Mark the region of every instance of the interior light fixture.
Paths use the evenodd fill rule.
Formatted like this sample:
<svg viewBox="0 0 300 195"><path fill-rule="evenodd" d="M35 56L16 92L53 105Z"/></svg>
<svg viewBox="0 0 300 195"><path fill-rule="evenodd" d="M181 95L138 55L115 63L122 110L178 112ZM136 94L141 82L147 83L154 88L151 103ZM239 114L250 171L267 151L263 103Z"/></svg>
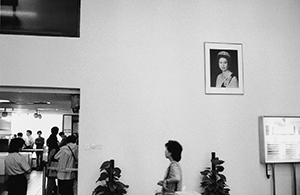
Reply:
<svg viewBox="0 0 300 195"><path fill-rule="evenodd" d="M4 112L2 112L2 117L7 117L8 115L7 111L6 113L6 108L4 108Z"/></svg>
<svg viewBox="0 0 300 195"><path fill-rule="evenodd" d="M36 110L36 111L33 116L35 117L33 118L37 118L41 119L42 117L42 116L38 110Z"/></svg>

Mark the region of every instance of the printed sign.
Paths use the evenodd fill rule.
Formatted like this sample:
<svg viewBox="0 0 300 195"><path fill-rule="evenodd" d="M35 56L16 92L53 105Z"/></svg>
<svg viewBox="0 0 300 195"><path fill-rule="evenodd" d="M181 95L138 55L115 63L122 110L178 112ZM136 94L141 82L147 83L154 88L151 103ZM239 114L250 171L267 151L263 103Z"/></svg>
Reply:
<svg viewBox="0 0 300 195"><path fill-rule="evenodd" d="M260 137L260 159L261 163L291 163L300 162L300 117L290 117L268 116L260 116L260 127L259 131Z"/></svg>

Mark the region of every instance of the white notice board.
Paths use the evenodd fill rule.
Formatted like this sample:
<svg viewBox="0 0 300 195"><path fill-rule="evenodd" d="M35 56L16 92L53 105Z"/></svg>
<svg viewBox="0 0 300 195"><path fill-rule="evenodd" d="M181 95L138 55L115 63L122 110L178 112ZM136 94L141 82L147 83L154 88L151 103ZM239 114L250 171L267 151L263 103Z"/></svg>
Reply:
<svg viewBox="0 0 300 195"><path fill-rule="evenodd" d="M260 151L260 163L293 163L300 162L300 116L260 116L259 119L259 129Z"/></svg>

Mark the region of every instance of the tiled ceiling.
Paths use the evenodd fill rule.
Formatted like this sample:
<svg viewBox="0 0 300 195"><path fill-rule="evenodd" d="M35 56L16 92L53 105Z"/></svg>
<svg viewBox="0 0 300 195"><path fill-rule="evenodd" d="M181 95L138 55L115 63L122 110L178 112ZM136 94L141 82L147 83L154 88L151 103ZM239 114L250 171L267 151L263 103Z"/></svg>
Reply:
<svg viewBox="0 0 300 195"><path fill-rule="evenodd" d="M71 96L75 94L79 94L79 89L72 89L50 88L14 87L0 87L0 100L9 100L9 102L0 102L0 112L2 112L6 109L7 112L22 112L33 113L39 111L42 113L72 113L71 104Z"/></svg>

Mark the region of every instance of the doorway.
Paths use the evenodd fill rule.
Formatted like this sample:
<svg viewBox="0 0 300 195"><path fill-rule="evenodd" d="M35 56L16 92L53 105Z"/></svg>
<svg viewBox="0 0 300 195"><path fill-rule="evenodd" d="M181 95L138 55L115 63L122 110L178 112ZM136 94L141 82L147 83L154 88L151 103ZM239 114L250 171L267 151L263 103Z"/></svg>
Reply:
<svg viewBox="0 0 300 195"><path fill-rule="evenodd" d="M15 134L22 132L24 136L29 128L32 132L32 137L37 138L37 131L42 131L45 142L50 135L51 128L56 125L59 129L59 132L65 132L67 136L75 133L79 136L79 121L80 99L80 88L74 88L42 87L14 86L0 86L0 141L7 140L9 141L14 138ZM47 180L43 177L43 171L37 170L37 161L35 152L28 152L31 153L28 162L32 168L32 170L28 184L28 195L44 195ZM4 182L5 178L5 171L3 165L0 169L0 195L5 190L5 186ZM8 151L2 151L0 154L0 164L4 165L4 158L1 158L6 155ZM43 155L43 160L47 160L47 147L45 143ZM57 134L58 141L62 140ZM69 116L71 116L71 120L69 120Z"/></svg>

